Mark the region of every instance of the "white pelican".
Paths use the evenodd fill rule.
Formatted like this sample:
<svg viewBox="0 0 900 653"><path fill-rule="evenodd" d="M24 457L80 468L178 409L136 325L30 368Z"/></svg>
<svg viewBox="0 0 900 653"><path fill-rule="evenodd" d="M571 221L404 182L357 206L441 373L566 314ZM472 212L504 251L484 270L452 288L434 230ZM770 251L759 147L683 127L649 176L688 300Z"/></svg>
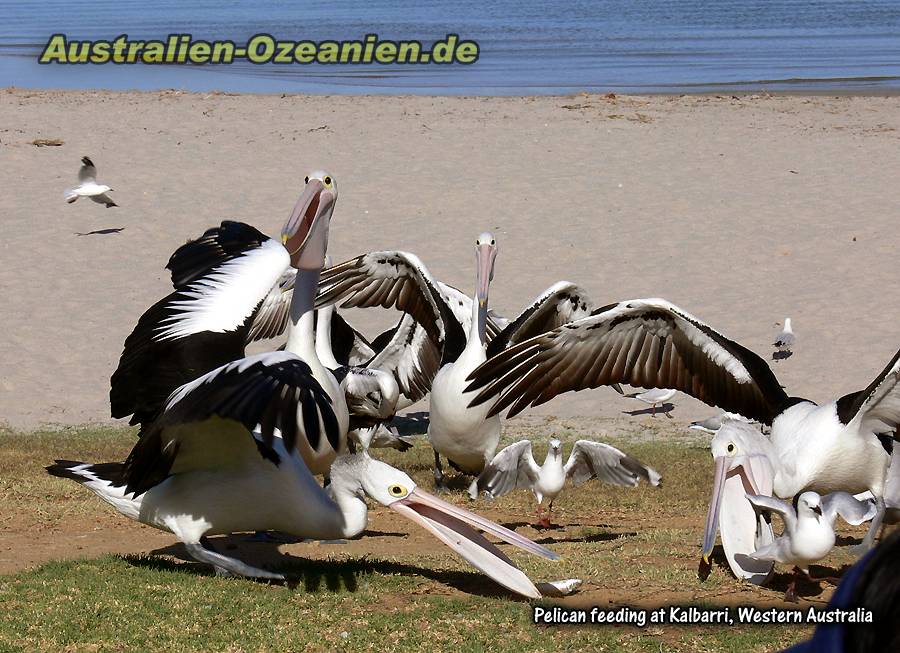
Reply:
<svg viewBox="0 0 900 653"><path fill-rule="evenodd" d="M618 382L649 388L675 388L706 403L771 426L764 453L774 467L774 495L788 499L806 490L827 493L840 490L855 493L869 490L876 498L878 512L860 550L870 548L883 518L885 477L889 459L890 435L900 424L900 351L867 388L819 406L812 401L787 395L763 358L722 335L692 315L662 299L638 299L598 308L592 315L513 346L489 360L472 373L469 390L481 390L472 402L475 406L498 396L488 415L494 415L507 408L512 416L530 405L541 404L566 391L591 388ZM711 548L704 547L705 561Z"/></svg>
<svg viewBox="0 0 900 653"><path fill-rule="evenodd" d="M85 156L81 158L82 164L78 175L79 185L71 189L66 190L65 195L66 202L70 204L75 202L80 197L86 197L97 203L103 204L108 208L119 206L106 194L114 189L106 185L100 184L96 181L96 168L89 157Z"/></svg>
<svg viewBox="0 0 900 653"><path fill-rule="evenodd" d="M113 418L133 414L132 423L144 423L153 419L169 392L213 369L242 357L261 306L274 294L289 284L294 290L287 313L288 335L285 350L299 356L310 367L312 374L332 400L339 426L337 441L322 439L312 446L302 438L297 445L308 467L315 473L326 473L345 440L350 420L344 394L333 373L322 364L315 350L314 300L325 259L330 220L338 195L336 180L327 172L315 172L306 178L305 187L283 229L280 241L272 239L245 224L229 222L180 248L169 262L177 290L146 311L126 341L119 365L111 380L110 398ZM285 280L293 274L293 284Z"/></svg>
<svg viewBox="0 0 900 653"><path fill-rule="evenodd" d="M791 317L785 318L783 330L777 335L773 345L776 349L773 353L772 360L782 360L790 357L793 353L792 348L795 342L795 335L792 329Z"/></svg>
<svg viewBox="0 0 900 653"><path fill-rule="evenodd" d="M603 443L586 440L577 440L565 465L562 458L562 443L554 437L549 443L549 447L543 465L538 466L533 457L531 441L525 440L516 442L497 453L472 486L470 493L471 498L476 498L478 492L484 492L491 498L498 497L520 488L531 490L538 503L537 513L540 525L546 528L550 527L550 518L554 501L569 479L576 487L594 478L616 485L628 487L635 487L642 478L654 486L659 486L663 479L656 471L612 446ZM542 511L545 499L549 502L547 512Z"/></svg>
<svg viewBox="0 0 900 653"><path fill-rule="evenodd" d="M525 574L477 530L481 530L528 551L555 560L558 555L497 524L424 493L405 473L370 458L365 452L337 457L331 468L328 490L321 488L297 451L299 443L320 438L334 443L341 434L331 394L323 390L308 364L291 352L269 352L229 363L183 386L169 397L158 417L142 426L139 440L125 462L100 465L61 461L47 468L50 474L73 479L85 485L131 519L175 534L196 560L212 565L218 573L277 580L284 575L260 569L213 550L205 536L251 530L274 530L317 540L358 536L368 524L364 494L422 525L462 557L512 591L538 599L541 594Z"/></svg>
<svg viewBox="0 0 900 653"><path fill-rule="evenodd" d="M489 285L496 253L496 240L486 232L476 240L476 294L474 301L455 288L436 280L415 255L400 251L377 251L364 254L327 269L323 272L317 306L336 301L342 308L363 307L394 307L407 313L395 329L373 340L372 345L380 357L399 355L404 363L393 367L401 388L400 408L422 398L431 389L431 407L429 437L435 450L435 480L438 487L444 486L440 455L445 455L456 469L472 475L478 474L491 459L499 441L500 423L498 419L485 418L486 409L469 409L463 396L464 376L490 354L501 351L525 338L589 314L591 303L585 292L570 282L560 281L541 293L515 320L505 320L491 311L487 304ZM380 349L380 340L391 335L393 348Z"/></svg>
<svg viewBox="0 0 900 653"><path fill-rule="evenodd" d="M791 504L774 497L748 494L746 498L760 511L779 514L784 522L784 532L771 543L758 549L748 556L754 560L768 561L795 566L795 570L809 576L808 565L824 558L833 548L836 540L834 526L838 515L852 525L858 525L874 517L876 510L873 501L861 501L844 492L837 492L822 496L815 492L809 491L798 495L796 510ZM785 600L798 601L795 589L796 575L785 592Z"/></svg>

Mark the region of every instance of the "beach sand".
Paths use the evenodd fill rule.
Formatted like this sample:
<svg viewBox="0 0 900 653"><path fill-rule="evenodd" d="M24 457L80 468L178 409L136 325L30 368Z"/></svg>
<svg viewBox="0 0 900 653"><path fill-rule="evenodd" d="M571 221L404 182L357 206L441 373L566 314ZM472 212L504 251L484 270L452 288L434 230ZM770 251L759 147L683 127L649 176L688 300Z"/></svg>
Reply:
<svg viewBox="0 0 900 653"><path fill-rule="evenodd" d="M900 346L896 224L900 216L900 101L897 97L761 96L479 98L246 96L218 94L6 90L0 92L0 213L3 229L0 245L0 422L17 429L108 421L108 382L126 337L144 310L169 291L166 259L176 247L226 218L243 220L276 235L311 169L326 168L341 188L329 242L335 262L372 249L404 249L420 255L435 276L470 292L474 283L473 239L483 230L493 230L500 246L490 306L513 316L540 291L560 278L582 283L598 304L653 295L667 298L768 359L784 316L792 317L799 342L792 359L772 365L789 393L824 402L868 385ZM610 419L645 406L603 389L562 396L527 414ZM85 200L66 206L62 192L73 184L83 155L90 155L120 208L109 209ZM679 394L674 415L687 421L715 411ZM386 311L351 312L348 317L365 330L388 324ZM34 139L61 139L63 145L37 147Z"/></svg>

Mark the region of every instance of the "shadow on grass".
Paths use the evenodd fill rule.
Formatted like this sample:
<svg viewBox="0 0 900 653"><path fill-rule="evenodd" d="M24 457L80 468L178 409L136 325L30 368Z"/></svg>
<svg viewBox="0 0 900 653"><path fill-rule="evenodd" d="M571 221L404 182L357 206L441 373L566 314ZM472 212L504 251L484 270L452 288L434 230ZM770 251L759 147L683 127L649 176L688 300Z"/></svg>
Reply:
<svg viewBox="0 0 900 653"><path fill-rule="evenodd" d="M482 574L475 572L432 569L398 562L361 558L346 560L318 560L302 558L288 554L280 554L274 546L265 547L238 541L235 546L222 546L222 540L234 539L234 535L215 539L215 548L220 551L228 548L230 556L234 548L243 550L244 554L234 556L246 562L284 574L288 579L285 583L262 581L268 584L282 584L308 592L328 591L333 592L358 592L361 579L371 575L421 577L452 587L463 593L485 597L495 597L528 601L523 597L512 594ZM186 572L200 576L215 576L214 572L210 566L198 562L189 556L183 544L177 543L151 552L147 555L125 555L119 557L132 566L164 571ZM265 556L254 556L264 548L270 549ZM171 556L177 560L157 556Z"/></svg>

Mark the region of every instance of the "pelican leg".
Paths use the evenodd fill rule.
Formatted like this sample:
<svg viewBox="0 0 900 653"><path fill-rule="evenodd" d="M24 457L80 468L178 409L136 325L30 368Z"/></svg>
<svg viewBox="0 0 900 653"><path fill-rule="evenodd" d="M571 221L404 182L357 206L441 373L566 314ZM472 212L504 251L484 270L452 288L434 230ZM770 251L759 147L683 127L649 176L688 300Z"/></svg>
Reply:
<svg viewBox="0 0 900 653"><path fill-rule="evenodd" d="M434 477L435 487L438 492L444 492L448 491L441 465L440 456L438 452L434 450L434 459L435 463L434 470Z"/></svg>
<svg viewBox="0 0 900 653"><path fill-rule="evenodd" d="M869 529L860 544L850 548L850 552L855 555L863 555L873 548L875 538L882 524L886 510L886 505L883 497L875 496L875 502L877 511L875 516L872 520Z"/></svg>
<svg viewBox="0 0 900 653"><path fill-rule="evenodd" d="M253 567L236 559L228 557L213 550L209 541L202 538L200 542L194 543L184 543L189 554L197 561L211 565L219 576L239 576L270 580L285 580L283 575Z"/></svg>

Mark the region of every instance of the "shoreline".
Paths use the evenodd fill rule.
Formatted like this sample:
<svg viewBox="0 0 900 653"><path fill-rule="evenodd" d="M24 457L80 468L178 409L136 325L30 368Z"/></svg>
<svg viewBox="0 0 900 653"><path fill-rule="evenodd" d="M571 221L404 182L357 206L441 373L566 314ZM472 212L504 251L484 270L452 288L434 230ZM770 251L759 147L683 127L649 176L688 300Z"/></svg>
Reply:
<svg viewBox="0 0 900 653"><path fill-rule="evenodd" d="M386 99L445 98L478 100L493 99L571 99L581 97L601 98L611 95L622 98L682 98L735 97L743 99L778 97L842 98L851 97L874 98L889 98L900 97L900 87L872 89L799 89L751 90L727 87L717 90L687 91L680 92L670 91L622 92L614 91L583 91L555 94L485 94L375 93L280 92L233 91L221 90L201 91L171 87L152 89L133 89L29 87L11 85L0 87L1 93L97 93L120 94L173 94L201 96L303 98L382 98Z"/></svg>

